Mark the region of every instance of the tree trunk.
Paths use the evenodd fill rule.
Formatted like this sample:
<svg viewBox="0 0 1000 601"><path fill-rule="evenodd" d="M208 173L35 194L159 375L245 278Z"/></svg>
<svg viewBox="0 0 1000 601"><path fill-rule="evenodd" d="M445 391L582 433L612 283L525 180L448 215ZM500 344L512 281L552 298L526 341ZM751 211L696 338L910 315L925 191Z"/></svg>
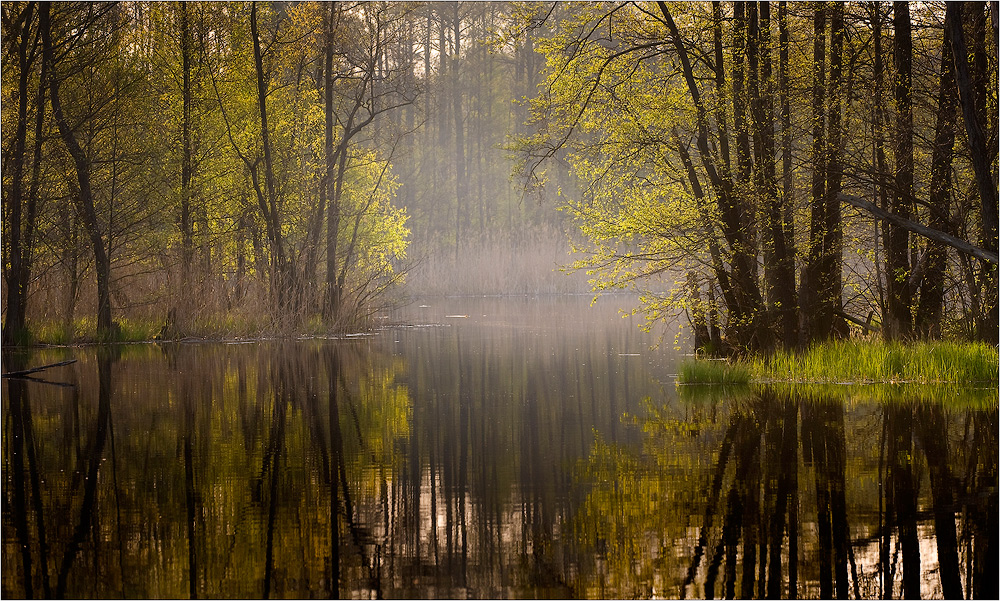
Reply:
<svg viewBox="0 0 1000 601"><path fill-rule="evenodd" d="M823 326L824 322L822 311L824 297L823 266L824 255L828 252L825 228L827 222L826 215L826 119L825 103L826 97L826 71L828 67L826 56L826 9L823 3L817 3L814 10L813 29L813 78L812 101L812 163L810 241L807 263L803 271L801 296L802 304L800 342L803 346L814 340L825 338L830 329Z"/></svg>
<svg viewBox="0 0 1000 601"><path fill-rule="evenodd" d="M886 182L889 178L885 155L885 112L883 96L885 71L882 40L882 28L883 16L881 3L871 2L873 50L873 73L872 92L873 100L872 123L872 162L876 175L873 187L873 194L880 210L888 212L889 206ZM877 293L881 315L888 315L886 292L883 278L888 279L883 273L883 259L880 255L880 243L883 250L888 247L889 224L884 222L876 222L874 238L875 242L874 261Z"/></svg>
<svg viewBox="0 0 1000 601"><path fill-rule="evenodd" d="M191 210L191 184L193 176L193 155L191 137L192 94L191 81L192 44L187 2L179 2L181 24L182 86L182 102L183 106L182 127L181 207L180 223L182 240L182 285L185 290L189 282L193 252L193 228Z"/></svg>
<svg viewBox="0 0 1000 601"><path fill-rule="evenodd" d="M462 99L462 90L460 78L461 24L458 2L453 2L453 57L451 61L452 97L455 134L456 204L455 259L456 264L459 256L461 241L461 233L463 222L463 212L466 202L466 164Z"/></svg>
<svg viewBox="0 0 1000 601"><path fill-rule="evenodd" d="M834 2L830 9L830 77L827 99L828 105L827 112L828 120L826 158L826 189L824 199L825 222L823 227L824 237L824 249L822 264L820 335L825 339L835 334L845 338L848 333L846 323L840 315L843 311L842 300L843 285L842 280L842 226L840 196L842 181L841 151L843 135L841 113L844 91L843 68L844 16L844 2Z"/></svg>
<svg viewBox="0 0 1000 601"><path fill-rule="evenodd" d="M954 11L947 11L945 18L945 34L942 42L941 65L937 118L932 156L928 223L931 228L942 231L949 231L951 172L957 113L953 54L949 33L950 22L956 16ZM927 241L926 264L920 286L920 295L916 318L916 327L924 337L939 338L944 298L944 280L947 255L946 246L938 242Z"/></svg>
<svg viewBox="0 0 1000 601"><path fill-rule="evenodd" d="M757 189L765 204L767 225L766 255L770 255L770 261L765 261L765 280L769 290L767 296L770 302L769 311L776 316L782 344L788 348L797 344L797 301L795 291L794 256L789 254L784 226L783 203L778 193L775 158L774 113L773 99L774 85L771 66L770 3L763 1L760 5L758 34L755 46L754 58L759 54L760 82L764 88L762 93L754 85L755 140L758 150Z"/></svg>
<svg viewBox="0 0 1000 601"><path fill-rule="evenodd" d="M79 185L78 207L90 240L95 262L98 298L97 315L97 335L99 339L107 339L112 331L112 317L110 291L110 261L104 245L103 237L95 209L90 178L90 161L81 147L69 125L63 111L59 95L59 78L55 72L51 35L50 8L49 3L40 3L40 25L43 43L43 61L47 62L49 93L52 111L62 138L73 160Z"/></svg>
<svg viewBox="0 0 1000 601"><path fill-rule="evenodd" d="M331 3L328 8L327 27L324 49L324 141L325 171L322 185L323 189L321 201L329 202L327 224L327 288L326 292L327 300L323 306L324 317L332 320L339 302L332 285L335 280L339 222L339 203L335 203L333 190L335 177L336 161L333 130L335 121L333 94L334 90L333 64L334 54L333 10L335 5ZM321 206L317 227L322 228L322 208Z"/></svg>
<svg viewBox="0 0 1000 601"><path fill-rule="evenodd" d="M978 41L985 36L985 26L981 3L970 3L970 7L965 7L965 3L950 3L945 10L952 18L946 30L951 41L955 63L955 76L977 184L982 204L982 215L981 245L991 251L997 251L998 221L998 195L996 182L992 174L992 158L996 153L995 144L990 144L986 127L986 105L985 98L977 103L977 95L976 85L986 78L979 73L985 72L985 53L975 51L986 43ZM979 338L996 344L998 333L997 275L997 267L983 263L981 267L981 286L984 292L982 318L977 326ZM965 41L962 16L964 8L979 11L973 17L973 47L974 69L970 69L968 60L969 50Z"/></svg>
<svg viewBox="0 0 1000 601"><path fill-rule="evenodd" d="M18 82L16 122L12 155L5 161L11 165L10 189L4 200L4 250L3 275L7 285L7 311L3 327L2 340L5 345L14 344L22 338L25 328L26 307L30 267L25 261L27 257L23 230L31 227L30 219L26 224L23 213L25 202L23 191L23 177L26 151L29 95L29 80L31 75L32 61L29 55L30 26L33 20L34 4L29 3L24 9L26 14L17 33L19 38L15 47L17 52Z"/></svg>
<svg viewBox="0 0 1000 601"><path fill-rule="evenodd" d="M913 207L913 126L911 66L912 62L912 43L909 7L906 1L895 1L893 5L895 74L894 101L897 109L895 132L895 186L890 209L893 214L909 220ZM887 260L886 269L888 301L884 332L888 339L905 339L911 335L912 327L911 301L912 293L910 287L909 236L906 230L890 224L886 248Z"/></svg>
<svg viewBox="0 0 1000 601"><path fill-rule="evenodd" d="M266 101L268 84L264 73L257 20L257 2L251 5L251 30L257 90L257 99L260 121L266 191L266 199L262 199L261 206L266 206L265 218L268 222L268 230L272 255L272 288L279 312L283 313L289 309L290 290L292 282L288 272L281 229L281 222L277 209L276 195Z"/></svg>
<svg viewBox="0 0 1000 601"><path fill-rule="evenodd" d="M779 17L779 67L778 84L782 133L781 149L782 155L782 188L781 203L783 236L788 264L786 268L791 271L791 275L786 276L789 287L788 294L797 302L801 302L797 297L795 283L795 261L796 253L794 215L794 190L793 179L791 113L789 95L789 40L787 22L787 2L778 2ZM785 333L792 329L792 338L786 339L785 344L794 344L798 337L798 305L790 307L791 315L785 315L783 319L790 319L791 323L783 326Z"/></svg>

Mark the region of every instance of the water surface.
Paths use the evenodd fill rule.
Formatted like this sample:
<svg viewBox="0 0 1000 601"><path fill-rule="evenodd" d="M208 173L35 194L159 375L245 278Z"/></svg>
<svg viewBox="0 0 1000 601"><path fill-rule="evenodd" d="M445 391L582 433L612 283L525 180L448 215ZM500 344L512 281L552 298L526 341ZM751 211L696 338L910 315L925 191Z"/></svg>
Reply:
<svg viewBox="0 0 1000 601"><path fill-rule="evenodd" d="M387 325L371 336L239 344L185 343L39 350L29 355L4 355L5 371L72 358L78 362L37 376L72 386L4 379L3 516L3 596L8 597L692 597L916 597L997 596L997 390L878 387L675 387L673 376L680 358L671 327L662 343L616 311L635 300L607 298L590 307L589 296L511 299L437 299L418 302L383 320Z"/></svg>

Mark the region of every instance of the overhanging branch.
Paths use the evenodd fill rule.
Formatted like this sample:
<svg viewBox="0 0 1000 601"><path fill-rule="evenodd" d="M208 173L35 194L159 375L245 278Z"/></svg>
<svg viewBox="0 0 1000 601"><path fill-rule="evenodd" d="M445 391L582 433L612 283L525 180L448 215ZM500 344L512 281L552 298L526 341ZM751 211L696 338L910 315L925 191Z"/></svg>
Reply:
<svg viewBox="0 0 1000 601"><path fill-rule="evenodd" d="M873 203L851 195L840 194L839 199L857 208L867 211L877 218L888 222L929 239L947 245L961 252L994 264L1000 263L997 253L975 246L968 242L943 232L928 227L884 210Z"/></svg>

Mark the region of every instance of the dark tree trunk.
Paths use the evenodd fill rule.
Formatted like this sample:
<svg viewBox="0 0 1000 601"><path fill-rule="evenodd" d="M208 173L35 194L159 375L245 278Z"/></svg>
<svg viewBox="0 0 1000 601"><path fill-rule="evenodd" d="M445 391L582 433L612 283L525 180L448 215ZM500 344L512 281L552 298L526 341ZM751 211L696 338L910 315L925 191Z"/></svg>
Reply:
<svg viewBox="0 0 1000 601"><path fill-rule="evenodd" d="M810 239L807 263L803 271L801 296L802 310L800 321L800 343L804 345L811 341L824 338L829 331L823 327L824 317L822 312L824 289L823 274L823 260L827 251L826 212L826 113L825 109L827 60L826 55L826 9L822 3L817 3L814 10L813 29L813 78L812 101L812 166Z"/></svg>
<svg viewBox="0 0 1000 601"><path fill-rule="evenodd" d="M842 173L841 150L843 146L842 107L844 92L843 63L844 29L844 2L834 2L830 9L830 79L828 88L827 111L828 121L826 159L826 188L824 200L824 250L822 260L822 272L820 333L824 339L834 335L844 337L848 334L846 324L842 316L842 261L843 239L841 203L839 197L842 186Z"/></svg>
<svg viewBox="0 0 1000 601"><path fill-rule="evenodd" d="M257 19L257 2L251 5L251 32L256 80L257 101L261 128L261 141L263 153L266 198L258 198L262 208L266 207L264 217L267 222L272 258L272 272L271 276L272 289L279 312L283 313L289 308L288 303L292 284L285 255L283 237L281 230L281 220L278 214L270 135L266 101L268 85L264 70ZM259 189L259 183L255 188Z"/></svg>
<svg viewBox="0 0 1000 601"><path fill-rule="evenodd" d="M992 159L996 152L995 143L989 144L986 104L983 91L977 94L977 87L984 88L986 53L977 50L985 45L985 22L982 3L949 3L945 12L952 17L946 29L951 41L955 65L955 76L978 189L982 205L981 245L989 251L997 251L998 221L998 198L997 185L992 173ZM981 266L981 286L983 290L983 308L981 321L978 325L978 337L995 344L998 334L997 267L984 262ZM962 14L971 9L974 13L971 18L973 29L973 46L971 50L974 61L971 69L968 60L970 52L965 40Z"/></svg>
<svg viewBox="0 0 1000 601"><path fill-rule="evenodd" d="M796 267L795 258L797 253L795 241L793 168L792 163L792 140L791 117L789 94L789 39L787 21L787 2L779 2L779 60L778 91L781 115L782 138L781 142L782 162L782 186L781 205L783 237L788 264L784 268L790 270L790 275L785 276L790 288L786 291L795 303L782 315L783 333L791 336L784 339L785 345L795 345L798 340L798 304L801 300L796 293L795 276Z"/></svg>
<svg viewBox="0 0 1000 601"><path fill-rule="evenodd" d="M329 202L327 222L327 288L326 292L327 300L323 307L324 316L333 319L340 302L334 286L336 269L339 222L339 199L335 199L335 174L337 158L335 155L333 130L335 121L334 104L334 80L333 71L334 49L334 3L328 6L327 27L324 49L324 145L325 171L322 183L321 205L317 219L317 230L322 227L323 201Z"/></svg>
<svg viewBox="0 0 1000 601"><path fill-rule="evenodd" d="M31 175L27 196L25 197L23 180L26 168L29 85L38 52L39 35L31 36L31 26L34 21L36 3L28 3L16 21L19 25L16 48L18 74L17 117L12 155L4 163L5 172L10 167L10 183L9 194L4 196L3 227L4 250L3 275L6 282L7 304L2 336L3 344L8 345L25 341L27 302L31 279L33 254L45 112L46 64L42 61L41 72L34 100L35 107Z"/></svg>
<svg viewBox="0 0 1000 601"><path fill-rule="evenodd" d="M780 329L780 340L785 347L793 347L797 342L797 300L795 290L794 255L790 254L785 229L783 201L778 191L775 158L774 122L772 62L770 27L770 2L762 2L760 6L757 50L752 56L760 55L760 82L763 86L763 92L757 94L754 100L755 110L755 141L758 147L757 188L765 204L768 236L765 245L769 249L770 261L765 263L765 278L769 290L767 296L771 305L770 310L777 318ZM787 101L787 93L783 91L783 104ZM788 85L786 75L781 84ZM787 117L782 106L783 120Z"/></svg>
<svg viewBox="0 0 1000 601"><path fill-rule="evenodd" d="M25 320L28 280L24 277L28 266L23 264L22 230L25 226L23 215L24 204L23 191L23 177L27 137L29 80L31 75L31 66L28 53L30 34L30 25L33 20L34 4L30 3L23 9L27 14L21 23L16 45L18 74L17 113L12 155L6 158L4 168L10 165L11 181L9 192L4 198L4 250L3 275L7 285L7 310L3 328L2 338L5 345L13 344L22 337L25 326Z"/></svg>
<svg viewBox="0 0 1000 601"><path fill-rule="evenodd" d="M884 75L885 70L882 40L882 28L883 16L881 3L873 2L871 6L873 48L873 73L872 92L873 100L872 123L872 137L873 141L872 160L876 175L873 187L873 194L880 209L887 212L889 208L887 188L886 184L890 178L886 164L885 149L885 130ZM883 279L889 279L883 273L883 259L881 255L888 246L889 224L884 222L876 222L875 231L875 265L876 287L881 315L888 314L885 284Z"/></svg>
<svg viewBox="0 0 1000 601"><path fill-rule="evenodd" d="M928 225L933 229L945 232L949 231L951 171L957 112L953 54L949 34L950 21L956 16L954 11L947 11L945 19L945 33L942 45L941 68L936 128L932 154ZM928 239L923 277L920 286L920 295L916 318L916 326L924 337L939 338L944 298L944 282L947 254L946 245Z"/></svg>
<svg viewBox="0 0 1000 601"><path fill-rule="evenodd" d="M52 111L62 138L73 160L79 185L78 208L89 237L95 260L98 298L97 315L97 337L105 340L112 333L112 317L110 291L110 260L105 248L101 229L97 218L90 178L90 160L78 142L64 115L59 94L59 78L54 70L53 46L51 38L50 7L49 3L40 3L40 25L43 44L43 61L47 63L49 94Z"/></svg>
<svg viewBox="0 0 1000 601"><path fill-rule="evenodd" d="M657 3L669 31L671 43L681 63L685 80L697 117L697 145L701 161L717 198L723 234L729 247L731 272L728 277L732 292L727 302L729 313L727 329L729 342L738 350L750 350L764 346L761 338L767 335L762 325L762 299L757 280L755 244L753 240L753 225L749 218L751 212L745 204L740 202L732 181L721 177L709 143L709 127L707 110L700 94L687 50L666 3L661 1Z"/></svg>
<svg viewBox="0 0 1000 601"><path fill-rule="evenodd" d="M896 118L894 151L895 159L895 186L890 209L891 213L909 220L913 209L913 142L912 79L911 75L912 55L912 43L909 7L907 2L895 1L893 7L895 73L894 98L897 113ZM890 339L905 339L911 335L912 327L911 301L912 293L910 287L909 232L894 225L890 225L887 238L886 253L886 271L888 299L884 333Z"/></svg>

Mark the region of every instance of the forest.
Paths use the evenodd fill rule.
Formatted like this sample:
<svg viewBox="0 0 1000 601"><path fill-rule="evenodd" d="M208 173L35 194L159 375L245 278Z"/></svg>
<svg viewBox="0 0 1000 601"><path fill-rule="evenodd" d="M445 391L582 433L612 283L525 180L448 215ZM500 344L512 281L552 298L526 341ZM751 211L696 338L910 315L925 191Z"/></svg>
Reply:
<svg viewBox="0 0 1000 601"><path fill-rule="evenodd" d="M577 285L550 273L555 256L594 292L636 290L649 323L682 314L697 347L733 354L796 347L857 333L893 340L950 338L997 342L997 8L986 2L630 2L606 3L413 2L117 2L4 2L2 8L3 343L337 332L368 325L402 295L563 291ZM526 283L530 266L546 276Z"/></svg>

